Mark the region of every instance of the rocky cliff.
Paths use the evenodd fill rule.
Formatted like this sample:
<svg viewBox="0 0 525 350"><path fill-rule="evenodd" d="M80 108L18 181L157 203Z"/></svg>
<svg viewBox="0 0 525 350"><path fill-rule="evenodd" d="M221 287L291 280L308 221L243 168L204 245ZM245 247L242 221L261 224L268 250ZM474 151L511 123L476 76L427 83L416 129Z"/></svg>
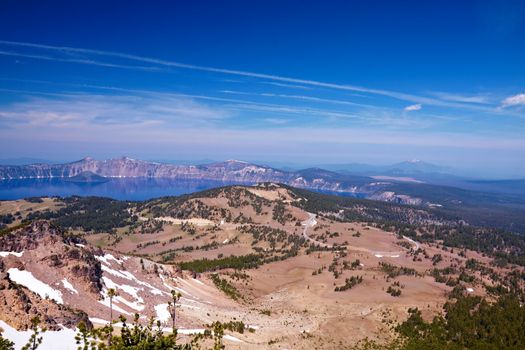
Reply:
<svg viewBox="0 0 525 350"><path fill-rule="evenodd" d="M127 157L105 160L97 160L87 157L79 161L62 164L37 164L18 166L0 166L0 179L5 180L13 179L42 178L62 178L73 179L86 174L108 178L159 178L186 180L208 180L249 184L265 182L278 182L301 188L358 195L366 197L377 196L383 200L409 204L420 203L420 200L402 197L390 192L388 196L382 196L383 191L388 182L378 182L371 178L366 177L345 175L321 169L307 169L299 171L285 171L235 160L201 165L179 165L151 162L132 159Z"/></svg>

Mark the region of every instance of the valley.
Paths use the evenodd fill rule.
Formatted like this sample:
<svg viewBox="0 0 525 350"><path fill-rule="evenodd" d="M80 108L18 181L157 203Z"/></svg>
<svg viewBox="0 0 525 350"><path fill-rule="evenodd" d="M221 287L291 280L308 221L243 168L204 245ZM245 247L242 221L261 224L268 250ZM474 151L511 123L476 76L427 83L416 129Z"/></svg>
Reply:
<svg viewBox="0 0 525 350"><path fill-rule="evenodd" d="M464 221L429 209L319 194L274 183L265 183L253 186L228 186L176 197L165 197L142 202L124 201L93 197L45 198L0 202L0 214L7 223L0 238L1 274L4 287L0 304L2 327L15 337L31 326L31 318L38 315L48 331L43 337L52 337L55 332L72 332L80 321L101 328L110 320L109 289L115 289L119 295L112 300L113 320L122 315L130 320L136 312L144 324L152 316L167 333L172 330L168 308L172 290L182 294L177 306L177 325L180 341L186 341L209 328L214 321L241 326L225 328L223 342L227 349L282 349L315 348L352 349L367 338L384 347L399 337L393 326L404 322L413 308L420 309L423 319L430 321L453 298L477 296L497 301L502 290L511 290L522 297L525 285L525 240L520 236L494 232L489 229L465 225ZM479 235L496 240L482 242L475 239Z"/></svg>

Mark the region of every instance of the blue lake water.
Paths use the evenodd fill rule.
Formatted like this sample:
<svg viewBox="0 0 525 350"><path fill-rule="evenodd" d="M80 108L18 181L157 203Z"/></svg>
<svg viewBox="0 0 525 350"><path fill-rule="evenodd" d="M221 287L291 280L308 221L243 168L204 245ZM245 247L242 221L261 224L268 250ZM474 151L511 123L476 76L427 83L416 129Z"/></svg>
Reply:
<svg viewBox="0 0 525 350"><path fill-rule="evenodd" d="M50 179L31 179L9 180L0 180L0 200L11 200L31 197L50 196L56 196L65 197L74 195L83 196L97 196L108 197L121 200L143 200L165 196L169 196L185 194L238 183L203 180L184 180L149 178L113 178L106 182L98 183L83 183L71 182L64 179L56 178Z"/></svg>
<svg viewBox="0 0 525 350"><path fill-rule="evenodd" d="M167 196L174 196L191 193L228 185L253 185L254 183L227 182L204 180L184 180L160 178L113 178L101 183L92 183L72 182L62 178L54 178L50 179L34 179L0 180L0 200L13 200L31 197L56 196L65 197L76 195L81 196L94 196L107 197L122 200L129 200L138 201ZM365 194L355 193L347 193L323 191L317 191L329 194L361 198L365 198Z"/></svg>

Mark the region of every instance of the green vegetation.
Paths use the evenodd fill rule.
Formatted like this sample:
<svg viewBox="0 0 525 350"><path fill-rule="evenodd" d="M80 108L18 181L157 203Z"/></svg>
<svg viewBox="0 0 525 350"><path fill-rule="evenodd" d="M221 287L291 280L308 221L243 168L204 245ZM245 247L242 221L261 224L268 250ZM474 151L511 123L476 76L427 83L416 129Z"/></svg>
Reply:
<svg viewBox="0 0 525 350"><path fill-rule="evenodd" d="M222 324L225 330L229 330L235 332L243 334L246 328L247 328L243 321L239 321L229 321L231 322L223 323Z"/></svg>
<svg viewBox="0 0 525 350"><path fill-rule="evenodd" d="M242 299L242 296L236 288L230 283L225 279L220 278L218 274L215 273L210 276L212 280L216 287L222 291L228 296L234 300Z"/></svg>
<svg viewBox="0 0 525 350"><path fill-rule="evenodd" d="M228 268L239 269L244 269L255 268L262 264L261 255L253 254L241 256L236 256L232 255L228 257L224 257L219 259L215 259L211 260L206 258L202 259L179 263L181 269L185 270L189 270L195 272L200 273L208 271L214 271Z"/></svg>
<svg viewBox="0 0 525 350"><path fill-rule="evenodd" d="M274 206L273 211L272 218L283 225L286 223L286 219L285 212L286 214L285 206L283 202L279 200Z"/></svg>
<svg viewBox="0 0 525 350"><path fill-rule="evenodd" d="M432 258L432 264L435 266L436 265L443 260L442 255L440 254L435 254Z"/></svg>
<svg viewBox="0 0 525 350"><path fill-rule="evenodd" d="M406 224L421 224L422 222L435 221L450 223L454 223L458 221L457 216L440 213L434 210L424 209L418 207L364 199L323 194L306 190L283 186L289 189L299 197L307 199L295 202L293 204L307 211L315 213L335 213L330 218L336 221L368 222L385 223L390 222Z"/></svg>
<svg viewBox="0 0 525 350"><path fill-rule="evenodd" d="M9 340L2 337L1 332L0 334L0 349L3 350L13 350L14 348L14 343L10 341Z"/></svg>
<svg viewBox="0 0 525 350"><path fill-rule="evenodd" d="M390 278L394 278L401 275L415 276L419 275L415 269L406 267L400 267L384 262L380 262L379 264L382 271Z"/></svg>
<svg viewBox="0 0 525 350"><path fill-rule="evenodd" d="M345 283L344 285L335 287L334 291L339 292L345 291L352 288L357 285L361 283L362 283L363 279L362 276L353 276L349 278L346 278Z"/></svg>
<svg viewBox="0 0 525 350"><path fill-rule="evenodd" d="M359 343L354 349L365 350L439 350L443 349L458 350L518 350L525 349L525 309L520 303L516 296L510 295L503 296L493 303L488 302L480 297L470 296L459 294L456 301L449 301L444 308L444 314L437 316L430 322L423 320L421 311L416 308L409 309L409 318L395 328L398 337L389 344L379 344L373 341L365 340Z"/></svg>
<svg viewBox="0 0 525 350"><path fill-rule="evenodd" d="M525 349L525 310L516 298L508 296L500 298L496 303L490 304L479 297L461 297L454 303L447 303L445 307L445 316L439 316L429 323L423 321L420 310L410 309L408 320L397 328L399 334L406 339L403 349L409 350L416 349Z"/></svg>
<svg viewBox="0 0 525 350"><path fill-rule="evenodd" d="M24 222L22 223L14 226L8 227L4 227L3 229L0 225L0 236L16 231L25 227L29 225L31 223L29 222Z"/></svg>
<svg viewBox="0 0 525 350"><path fill-rule="evenodd" d="M81 229L88 232L114 232L116 228L123 227L132 224L137 221L137 218L132 216L128 211L129 206L128 202L99 197L74 197L63 198L66 206L54 212L50 211L36 212L29 213L25 220L29 221L41 219L51 220L57 225L65 229L70 228L77 229Z"/></svg>
<svg viewBox="0 0 525 350"><path fill-rule="evenodd" d="M260 310L260 313L267 316L271 316L271 310L266 309L264 310Z"/></svg>
<svg viewBox="0 0 525 350"><path fill-rule="evenodd" d="M394 297L399 297L401 294L401 288L403 288L397 280L396 282L395 282L387 288L387 293Z"/></svg>
<svg viewBox="0 0 525 350"><path fill-rule="evenodd" d="M0 225L8 225L12 223L15 219L15 215L14 217L11 213L6 214L0 215Z"/></svg>
<svg viewBox="0 0 525 350"><path fill-rule="evenodd" d="M500 260L500 262L517 264L525 267L525 236L509 233L495 229L481 228L461 225L456 228L450 229L434 227L434 240L442 240L444 245L449 247L469 249L488 254Z"/></svg>
<svg viewBox="0 0 525 350"><path fill-rule="evenodd" d="M42 203L45 201L40 197L26 197L28 198L24 198L24 200L30 203L36 203L34 204Z"/></svg>
<svg viewBox="0 0 525 350"><path fill-rule="evenodd" d="M112 325L108 325L104 327L90 330L84 325L80 323L77 339L78 348L82 350L140 350L144 349L175 350L189 350L198 346L200 341L207 339L213 339L214 343L214 350L223 349L222 338L224 334L222 324L216 322L211 326L212 330L208 329L202 334L195 335L190 342L182 344L178 344L176 328L173 333L167 334L163 333L160 322L154 323L153 319L146 325L141 325L138 321L140 315L136 314L132 326L128 325L125 318L122 315L119 320L122 324L119 334L112 335L114 330Z"/></svg>

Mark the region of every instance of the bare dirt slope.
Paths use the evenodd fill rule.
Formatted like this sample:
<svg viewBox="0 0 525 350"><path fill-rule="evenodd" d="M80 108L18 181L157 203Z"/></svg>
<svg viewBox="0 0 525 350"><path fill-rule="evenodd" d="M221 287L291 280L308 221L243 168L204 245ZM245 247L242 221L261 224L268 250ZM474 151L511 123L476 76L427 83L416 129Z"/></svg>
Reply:
<svg viewBox="0 0 525 350"><path fill-rule="evenodd" d="M200 331L215 320L223 322L242 321L247 329L242 333L227 331L226 348L258 349L311 348L345 348L366 337L387 341L392 336L391 325L406 318L408 308L419 307L427 319L439 312L454 286L461 285L470 293L486 295L483 283L492 283L489 277L472 271L468 278L456 279L470 257L487 266L492 260L468 250L450 251L437 243L425 244L382 230L370 223L337 221L337 213L314 214L301 209L298 204L305 200L277 184L254 187L234 187L208 192L199 197L192 196L182 199L161 199L137 205L128 210L139 219L135 224L117 231L75 236L57 229L43 220L0 237L1 277L5 287L0 296L10 304L18 303L13 288L28 295L21 307L12 308L0 306L2 320L20 329L29 326L29 315L51 313L47 325L72 327L81 320L89 319L94 326L105 324L109 319L108 288L115 288L120 295L114 299L114 318L120 314L130 318L138 312L145 323L150 317L160 320L167 331L171 324L166 307L173 289L183 294L178 306L177 326L181 335ZM436 277L435 269L451 268L444 279ZM30 309L27 317L20 317L22 309ZM2 203L4 209L15 204Z"/></svg>

